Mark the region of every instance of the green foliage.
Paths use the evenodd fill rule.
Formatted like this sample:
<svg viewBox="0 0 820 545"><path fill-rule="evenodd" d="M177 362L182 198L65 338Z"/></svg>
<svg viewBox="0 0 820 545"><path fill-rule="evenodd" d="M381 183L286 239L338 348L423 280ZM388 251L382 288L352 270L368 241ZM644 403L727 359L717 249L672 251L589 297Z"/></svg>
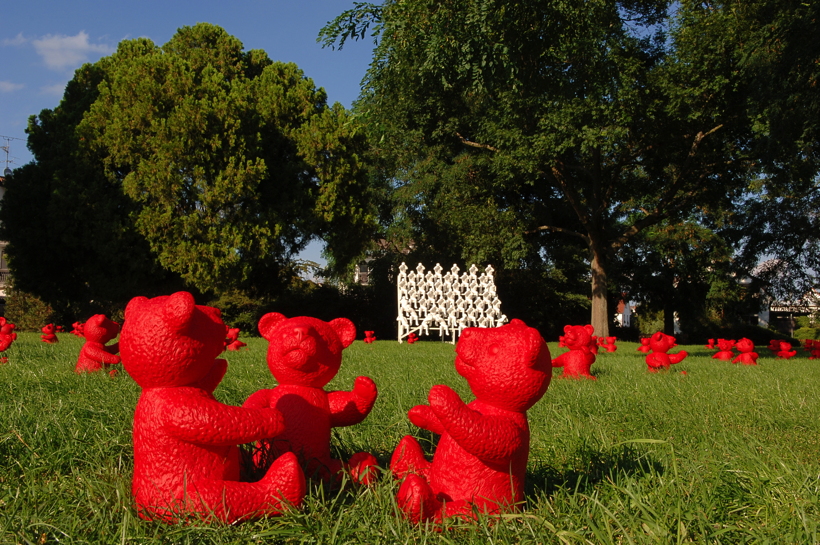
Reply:
<svg viewBox="0 0 820 545"><path fill-rule="evenodd" d="M793 335L795 339L803 340L804 339L820 339L820 328L814 327L801 327L795 330Z"/></svg>
<svg viewBox="0 0 820 545"><path fill-rule="evenodd" d="M820 468L820 401L815 393L820 367L803 356L780 362L763 349L757 368L715 362L703 346L681 346L692 354L669 373L649 374L635 343L619 343L618 353L600 355L592 369L598 381L554 380L544 398L528 412L532 437L524 507L498 520L481 518L476 523L459 523L443 533L409 524L399 516L395 498L397 484L387 474L372 488L347 487L335 492L312 486L302 510L279 517L233 525L195 523L171 525L140 520L132 506L130 484L133 468L131 423L140 388L123 372L113 378L103 373L79 376L72 371L82 340L65 334L58 345L44 345L36 334L23 334L7 352L9 363L0 367L0 483L0 541L8 543L255 543L351 543L374 544L450 542L456 544L513 543L534 544L571 543L812 543L820 540L820 494L815 484ZM432 384L449 384L466 399L472 399L466 383L454 370L452 345L433 342L400 345L394 341L378 341L371 346L357 341L345 351L343 366L328 389L350 389L356 375L373 376L381 392L372 414L359 425L336 429L331 442L334 456L347 457L361 450L373 452L386 467L393 449L404 434L416 434L430 453L437 440L408 423L406 410L425 399ZM255 390L275 384L264 362L265 340L249 338L247 351L225 353L230 370L214 394L220 401L238 406ZM561 352L554 341L549 343L554 356Z"/></svg>
<svg viewBox="0 0 820 545"><path fill-rule="evenodd" d="M15 288L12 288L7 291L4 316L8 321L15 324L16 331L35 331L39 332L44 325L54 322L56 317L55 313L51 306L46 303L36 296L19 290Z"/></svg>

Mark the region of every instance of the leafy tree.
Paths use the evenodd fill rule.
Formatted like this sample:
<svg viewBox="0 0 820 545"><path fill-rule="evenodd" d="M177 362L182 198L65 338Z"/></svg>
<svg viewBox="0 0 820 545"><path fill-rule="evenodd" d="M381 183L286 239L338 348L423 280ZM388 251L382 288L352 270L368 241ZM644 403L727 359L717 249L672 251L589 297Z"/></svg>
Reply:
<svg viewBox="0 0 820 545"><path fill-rule="evenodd" d="M5 181L7 189L0 211L0 238L9 241L7 252L14 275L15 293L31 292L53 306L59 317L83 318L96 312L111 313L136 293L152 294L161 289L180 285L171 275L156 266L147 244L136 232L130 215L136 208L117 186L105 177L101 158L92 151L75 129L97 96L97 87L111 60L103 59L98 64L82 66L67 85L63 99L57 107L30 118L28 129L28 146L36 160L18 169Z"/></svg>
<svg viewBox="0 0 820 545"><path fill-rule="evenodd" d="M100 94L80 128L105 158L106 172L137 205L134 222L163 266L205 292L233 287L264 291L273 288L284 264L314 236L327 235L330 250L342 264L353 256L372 225L365 174L360 157L365 141L356 131L355 121L340 107L327 108L325 94L293 64L271 62L262 50L243 52L241 42L216 26L203 24L182 28L164 47L157 47L145 39L123 42L113 57L112 68L100 86Z"/></svg>
<svg viewBox="0 0 820 545"><path fill-rule="evenodd" d="M445 227L455 217L477 235L460 246L463 259L479 261L500 254L506 267L522 266L530 256L550 257L548 251L556 236L573 237L589 251L593 324L600 335L608 332L607 292L611 265L626 243L651 226L679 223L696 211L729 209L746 192L753 165L754 120L749 114L751 90L758 84L763 64L748 63L743 40L751 33L735 14L742 2L668 2L660 0L599 1L579 3L533 0L511 3L488 0L451 1L387 0L381 5L358 4L328 25L319 38L341 47L344 39L362 37L368 25L377 25L381 37L356 110L369 122L394 184L401 223L423 218L428 223Z"/></svg>

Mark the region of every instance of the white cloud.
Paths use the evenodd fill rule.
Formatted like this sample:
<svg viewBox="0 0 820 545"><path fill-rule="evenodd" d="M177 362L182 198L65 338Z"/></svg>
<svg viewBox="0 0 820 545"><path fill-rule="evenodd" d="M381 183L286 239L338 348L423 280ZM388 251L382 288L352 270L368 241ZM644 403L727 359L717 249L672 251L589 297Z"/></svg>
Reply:
<svg viewBox="0 0 820 545"><path fill-rule="evenodd" d="M17 46L22 45L28 41L22 34L23 33L18 33L18 35L11 39L7 38L3 40L2 45L5 46Z"/></svg>
<svg viewBox="0 0 820 545"><path fill-rule="evenodd" d="M76 36L54 35L47 35L41 38L33 40L32 43L36 51L43 59L48 68L59 71L76 68L88 60L91 54L105 55L111 53L115 50L110 46L105 44L91 44L88 40L88 35L85 31L81 31Z"/></svg>
<svg viewBox="0 0 820 545"><path fill-rule="evenodd" d="M66 85L65 83L56 84L47 86L40 87L40 93L44 95L62 97L65 91Z"/></svg>
<svg viewBox="0 0 820 545"><path fill-rule="evenodd" d="M6 81L0 81L0 92L11 92L19 90L25 87L23 84L19 84Z"/></svg>

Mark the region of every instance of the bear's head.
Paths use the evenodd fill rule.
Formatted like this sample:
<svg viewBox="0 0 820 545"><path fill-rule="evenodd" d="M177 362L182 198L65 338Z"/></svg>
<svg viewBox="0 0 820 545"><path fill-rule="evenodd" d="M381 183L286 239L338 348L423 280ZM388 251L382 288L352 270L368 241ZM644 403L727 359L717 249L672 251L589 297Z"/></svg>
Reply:
<svg viewBox="0 0 820 545"><path fill-rule="evenodd" d="M717 345L720 351L731 351L736 344L736 340L726 339L717 339Z"/></svg>
<svg viewBox="0 0 820 545"><path fill-rule="evenodd" d="M83 335L87 341L95 342L104 344L113 339L117 336L120 330L120 325L110 320L104 314L98 314L93 316L84 324Z"/></svg>
<svg viewBox="0 0 820 545"><path fill-rule="evenodd" d="M258 325L260 334L269 342L267 357L268 366L275 379L281 384L290 384L322 388L335 376L341 365L343 349L347 347L355 340L356 334L355 326L349 319L339 318L327 322L311 317L300 317L288 318L278 313L270 313L263 316Z"/></svg>
<svg viewBox="0 0 820 545"><path fill-rule="evenodd" d="M576 325L566 325L564 328L563 345L572 350L589 349L593 344L593 334L594 330L593 326L588 324L584 326ZM597 337L595 340L595 344L597 344Z"/></svg>
<svg viewBox="0 0 820 545"><path fill-rule="evenodd" d="M525 412L541 398L549 386L552 376L552 361L548 347L536 329L528 327L522 320L514 319L509 323L498 328L468 328L463 331L457 343L455 366L458 373L466 379L474 395L484 403L510 411Z"/></svg>
<svg viewBox="0 0 820 545"><path fill-rule="evenodd" d="M136 297L127 304L120 340L120 351L124 368L142 388L161 387L173 387L193 385L208 375L215 364L216 357L223 351L226 325L222 322L219 309L195 304L193 296L186 292L178 292L170 296L162 296L151 299Z"/></svg>
<svg viewBox="0 0 820 545"><path fill-rule="evenodd" d="M736 346L738 350L742 353L748 353L753 351L755 347L753 341L747 338L742 338L737 342Z"/></svg>
<svg viewBox="0 0 820 545"><path fill-rule="evenodd" d="M649 345L653 352L665 353L676 345L676 340L674 336L667 335L662 332L658 331L650 338Z"/></svg>

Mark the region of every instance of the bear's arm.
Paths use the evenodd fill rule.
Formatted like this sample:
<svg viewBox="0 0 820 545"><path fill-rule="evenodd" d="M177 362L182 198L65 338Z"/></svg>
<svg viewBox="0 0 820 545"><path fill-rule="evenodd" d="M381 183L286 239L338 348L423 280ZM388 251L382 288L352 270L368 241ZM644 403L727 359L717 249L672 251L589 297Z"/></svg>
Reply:
<svg viewBox="0 0 820 545"><path fill-rule="evenodd" d="M552 360L552 367L555 368L564 366L566 357L571 352L567 352Z"/></svg>
<svg viewBox="0 0 820 545"><path fill-rule="evenodd" d="M120 343L116 342L110 345L104 346L105 351L106 351L111 354L117 354L119 351L119 344Z"/></svg>
<svg viewBox="0 0 820 545"><path fill-rule="evenodd" d="M187 395L181 393L181 388L170 388L164 392L165 398L162 408L162 416L163 428L169 435L191 443L224 446L238 445L276 436L284 430L283 416L277 409L251 409L226 405L215 400L203 390L185 387Z"/></svg>
<svg viewBox="0 0 820 545"><path fill-rule="evenodd" d="M330 419L332 427L350 426L361 422L371 411L378 395L377 389L373 380L368 377L361 376L356 378L352 392L342 391L333 391L328 393L328 400L330 411Z"/></svg>
<svg viewBox="0 0 820 545"><path fill-rule="evenodd" d="M505 462L524 444L523 430L508 419L498 416L484 415L468 407L452 389L443 385L437 385L432 388L429 395L430 406L444 428L456 442L469 453L486 462Z"/></svg>
<svg viewBox="0 0 820 545"><path fill-rule="evenodd" d="M106 351L103 346L97 343L85 343L82 349L83 356L93 361L105 364L116 364L120 363L120 357L114 354L112 354Z"/></svg>
<svg viewBox="0 0 820 545"><path fill-rule="evenodd" d="M419 427L440 435L444 434L446 430L432 409L429 405L416 405L408 411L408 417L413 424Z"/></svg>
<svg viewBox="0 0 820 545"><path fill-rule="evenodd" d="M275 390L271 389L260 389L249 396L241 407L251 409L265 409L271 407L270 394Z"/></svg>

